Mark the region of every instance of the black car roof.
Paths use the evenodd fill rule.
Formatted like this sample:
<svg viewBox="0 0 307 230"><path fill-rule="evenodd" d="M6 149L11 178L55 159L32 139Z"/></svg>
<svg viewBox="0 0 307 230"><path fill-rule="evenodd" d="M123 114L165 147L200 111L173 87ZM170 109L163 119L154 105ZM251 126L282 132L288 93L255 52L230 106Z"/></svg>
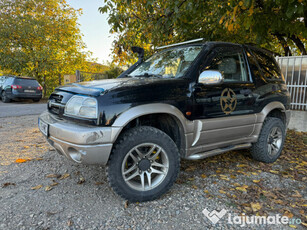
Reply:
<svg viewBox="0 0 307 230"><path fill-rule="evenodd" d="M218 41L204 41L202 42L198 42L187 44L180 45L172 47L167 47L164 49L162 50L167 50L169 49L181 47L196 46L202 46L206 45L210 46L221 45L237 45L242 46L249 47L253 49L257 49L270 54L273 55L277 55L274 52L267 49L258 47L257 44L248 43L246 44L234 43L230 42Z"/></svg>

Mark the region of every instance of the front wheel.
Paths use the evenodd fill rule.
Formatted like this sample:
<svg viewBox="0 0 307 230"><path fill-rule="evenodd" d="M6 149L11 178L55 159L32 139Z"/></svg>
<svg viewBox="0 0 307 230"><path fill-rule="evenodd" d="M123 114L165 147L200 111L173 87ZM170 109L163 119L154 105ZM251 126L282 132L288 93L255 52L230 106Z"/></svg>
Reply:
<svg viewBox="0 0 307 230"><path fill-rule="evenodd" d="M174 142L167 134L156 128L146 126L142 126L129 130L123 134L114 146L108 165L107 170L109 183L115 192L124 198L132 202L147 201L156 199L168 191L176 179L180 168L180 158L178 149Z"/></svg>
<svg viewBox="0 0 307 230"><path fill-rule="evenodd" d="M256 160L267 163L272 163L276 161L280 155L282 150L285 138L285 125L280 119L272 117L267 117L269 118L266 118L263 124L262 129L259 135L258 140L257 142L252 145L251 151L252 157Z"/></svg>

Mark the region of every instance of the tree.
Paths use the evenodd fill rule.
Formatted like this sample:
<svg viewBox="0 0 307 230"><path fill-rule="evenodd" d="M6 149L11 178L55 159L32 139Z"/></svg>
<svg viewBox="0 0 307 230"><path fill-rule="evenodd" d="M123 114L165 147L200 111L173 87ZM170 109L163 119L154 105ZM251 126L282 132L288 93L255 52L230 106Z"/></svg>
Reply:
<svg viewBox="0 0 307 230"><path fill-rule="evenodd" d="M109 69L105 71L104 72L103 74L105 75L107 79L110 79L118 77L123 71L124 70L119 67L113 64L110 64L109 67Z"/></svg>
<svg viewBox="0 0 307 230"><path fill-rule="evenodd" d="M269 0L264 2L265 7L259 8L257 4L264 0L243 0L245 1L233 0L228 1L202 0L137 0L133 1L129 0L124 1L118 0L104 0L104 6L99 8L100 12L109 14L109 19L108 21L111 26L111 33L115 33L118 36L114 42L114 61L124 65L135 61L135 58L131 58L131 53L129 49L133 45L145 47L146 53L151 54L156 46L168 44L202 37L208 41L216 40L243 43L255 43L259 46L270 49L275 52L280 53L282 46L282 42L274 35L273 31L282 31L268 28L282 28L284 23L279 22L279 18L289 24L287 31L283 31L283 38L289 35L290 38L286 40L290 50L296 51L296 43L287 41L293 36L294 39L299 38L303 44L306 44L306 18L302 16L306 15L306 3L301 0ZM274 11L270 13L270 7L278 8L278 15ZM282 6L277 5L282 2ZM285 8L291 6L289 10ZM262 15L270 15L265 17ZM304 12L302 15L302 8Z"/></svg>
<svg viewBox="0 0 307 230"><path fill-rule="evenodd" d="M285 55L291 55L291 50L297 54L307 55L306 49L307 39L307 2L302 0L266 0L268 1L260 0L231 0L231 9L226 12L224 23L225 27L229 30L233 30L238 33L243 28L250 34L255 34L257 43L260 44L267 44L268 48L270 48L270 44L273 39L277 40L283 48Z"/></svg>
<svg viewBox="0 0 307 230"><path fill-rule="evenodd" d="M85 48L77 21L78 17L81 13L81 10L76 10L72 8L63 0L1 0L0 5L0 69L22 75L26 75L34 77L43 85L45 94L50 93L57 84L58 75L69 74L73 74L76 69L80 69L85 63L90 54L81 51Z"/></svg>

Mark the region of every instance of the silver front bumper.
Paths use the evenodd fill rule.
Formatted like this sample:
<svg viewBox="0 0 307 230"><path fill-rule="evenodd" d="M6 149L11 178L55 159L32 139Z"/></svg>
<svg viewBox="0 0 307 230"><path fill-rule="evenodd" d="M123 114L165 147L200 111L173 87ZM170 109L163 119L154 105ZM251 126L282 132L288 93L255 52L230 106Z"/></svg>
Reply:
<svg viewBox="0 0 307 230"><path fill-rule="evenodd" d="M42 121L48 125L48 133L46 137L50 145L59 153L66 156L69 159L73 161L78 163L91 164L97 164L106 165L108 161L112 148L114 142L121 129L122 128L116 127L98 127L80 124L75 123L57 119L57 118L48 112L44 112L44 113L40 115L39 120Z"/></svg>

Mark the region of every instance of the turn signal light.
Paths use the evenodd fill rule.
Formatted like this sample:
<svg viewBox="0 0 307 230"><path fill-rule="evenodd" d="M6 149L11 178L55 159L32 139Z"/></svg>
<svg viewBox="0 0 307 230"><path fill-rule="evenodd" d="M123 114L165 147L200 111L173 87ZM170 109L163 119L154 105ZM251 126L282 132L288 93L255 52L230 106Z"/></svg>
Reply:
<svg viewBox="0 0 307 230"><path fill-rule="evenodd" d="M38 90L42 91L43 90L42 86L37 87Z"/></svg>

